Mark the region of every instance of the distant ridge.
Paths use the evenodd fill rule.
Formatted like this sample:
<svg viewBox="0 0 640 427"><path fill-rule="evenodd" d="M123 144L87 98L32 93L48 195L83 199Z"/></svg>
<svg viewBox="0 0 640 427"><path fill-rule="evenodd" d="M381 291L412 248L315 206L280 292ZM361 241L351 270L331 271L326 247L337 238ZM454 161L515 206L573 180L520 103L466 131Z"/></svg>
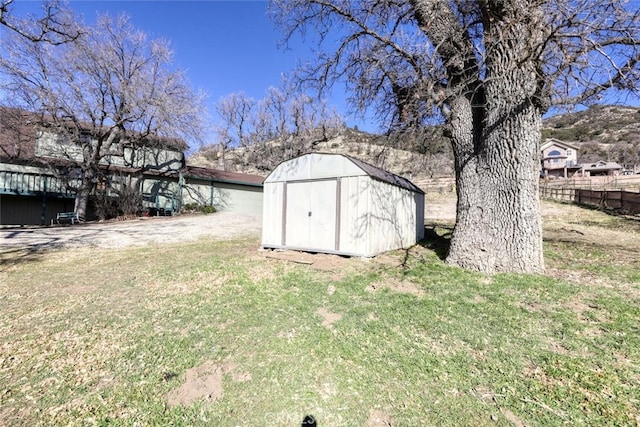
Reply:
<svg viewBox="0 0 640 427"><path fill-rule="evenodd" d="M309 152L339 153L348 155L412 180L423 182L438 178L451 178L453 174L453 154L449 144L442 134L442 126L428 127L419 137L403 135L392 137L367 133L347 128L327 140L281 142L228 150L224 155L224 170L255 174L265 176L281 161ZM606 105L592 107L584 111L561 114L543 120L542 139L555 138L578 145L584 161L606 160L612 156L612 152L623 146L628 150L637 152L640 159L640 107ZM221 168L217 147L211 146L202 149L187 158L188 165L212 168Z"/></svg>

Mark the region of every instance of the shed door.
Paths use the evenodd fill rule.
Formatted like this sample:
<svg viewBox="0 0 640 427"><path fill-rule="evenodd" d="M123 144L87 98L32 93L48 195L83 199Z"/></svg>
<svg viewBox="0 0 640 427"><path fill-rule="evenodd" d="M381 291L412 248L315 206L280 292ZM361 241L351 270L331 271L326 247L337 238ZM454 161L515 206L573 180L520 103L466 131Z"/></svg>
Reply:
<svg viewBox="0 0 640 427"><path fill-rule="evenodd" d="M337 180L323 180L319 181L286 183L286 210L285 245L291 247L321 250L335 250L337 207L336 198Z"/></svg>

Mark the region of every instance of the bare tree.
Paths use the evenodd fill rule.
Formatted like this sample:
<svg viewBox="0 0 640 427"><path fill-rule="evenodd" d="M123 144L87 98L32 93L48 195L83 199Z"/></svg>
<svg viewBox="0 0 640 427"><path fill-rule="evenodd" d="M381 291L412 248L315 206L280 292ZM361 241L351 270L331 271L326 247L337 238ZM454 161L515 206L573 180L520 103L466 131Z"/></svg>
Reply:
<svg viewBox="0 0 640 427"><path fill-rule="evenodd" d="M457 218L447 258L448 263L483 272L541 272L544 268L538 187L541 117L551 106L595 102L606 90L637 91L639 79L640 43L640 13L636 7L621 0L594 0L579 2L571 0L516 0L508 1L454 0L272 0L271 7L276 24L284 30L285 41L299 33L318 36L321 40L313 46L327 46L326 50L317 52L318 61L307 69L303 79L320 89L345 81L351 95L350 103L359 111L373 105L383 126L402 128L437 117L444 122L454 151L457 195Z"/></svg>
<svg viewBox="0 0 640 427"><path fill-rule="evenodd" d="M218 137L223 143L225 149L231 146L239 146L243 147L251 144L252 123L255 112L256 101L243 93L233 93L219 100L215 105L215 109L220 119L220 124L218 132Z"/></svg>
<svg viewBox="0 0 640 427"><path fill-rule="evenodd" d="M242 153L244 164L252 164L260 170L268 171L284 160L297 156L312 149L313 145L334 135L344 127L343 119L332 109L327 106L326 101L316 99L299 91L285 78L281 86L268 88L265 98L258 100L248 97L242 93L235 93L221 99L215 104L215 109L218 114L218 137L223 150L234 147L243 147Z"/></svg>
<svg viewBox="0 0 640 427"><path fill-rule="evenodd" d="M203 131L202 114L203 97L193 92L182 72L171 68L172 53L166 40L147 40L146 35L133 27L125 14L115 18L106 15L99 18L95 28L84 28L80 37L73 42L60 45L33 42L17 34L10 39L4 56L0 60L0 71L7 77L4 89L22 109L41 114L41 127L50 130L57 140L51 147L57 147L56 158L65 157L70 165L67 169L77 183L76 194L76 212L84 217L89 196L102 177L103 169L113 155L123 156L126 148L134 149L156 143L165 146L171 145L179 151L186 147L183 141L197 141Z"/></svg>
<svg viewBox="0 0 640 427"><path fill-rule="evenodd" d="M56 0L43 1L43 13L41 17L30 16L25 19L16 18L11 10L15 0L2 0L0 3L0 25L5 27L25 38L33 42L44 42L56 45L66 43L77 39L81 34L81 29L76 23L71 12L66 7L66 3Z"/></svg>
<svg viewBox="0 0 640 427"><path fill-rule="evenodd" d="M610 159L619 163L626 169L634 171L640 161L640 144L628 141L620 141L609 147L609 157Z"/></svg>

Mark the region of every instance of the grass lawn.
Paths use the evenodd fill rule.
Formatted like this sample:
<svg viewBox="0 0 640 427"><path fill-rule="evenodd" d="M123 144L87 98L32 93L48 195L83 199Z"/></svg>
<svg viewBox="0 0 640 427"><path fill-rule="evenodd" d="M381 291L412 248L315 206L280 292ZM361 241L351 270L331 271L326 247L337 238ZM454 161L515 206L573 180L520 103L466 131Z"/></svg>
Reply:
<svg viewBox="0 0 640 427"><path fill-rule="evenodd" d="M545 216L546 275L481 275L446 266L431 243L368 260L259 251L257 239L106 250L68 250L35 254L3 253L0 274L0 425L253 426L300 426L305 414L314 416L319 426L516 425L640 425L640 225L636 222L562 204ZM443 236L449 224L443 224L434 231Z"/></svg>

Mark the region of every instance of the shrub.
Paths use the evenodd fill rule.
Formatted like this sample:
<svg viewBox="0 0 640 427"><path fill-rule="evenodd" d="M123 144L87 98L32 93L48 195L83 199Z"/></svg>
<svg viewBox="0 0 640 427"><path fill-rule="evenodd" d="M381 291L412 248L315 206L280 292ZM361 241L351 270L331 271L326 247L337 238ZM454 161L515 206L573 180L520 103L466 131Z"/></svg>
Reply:
<svg viewBox="0 0 640 427"><path fill-rule="evenodd" d="M195 203L188 203L183 206L182 210L185 212L198 212L206 214L208 214L216 212L216 210L214 206L208 205L203 205Z"/></svg>

